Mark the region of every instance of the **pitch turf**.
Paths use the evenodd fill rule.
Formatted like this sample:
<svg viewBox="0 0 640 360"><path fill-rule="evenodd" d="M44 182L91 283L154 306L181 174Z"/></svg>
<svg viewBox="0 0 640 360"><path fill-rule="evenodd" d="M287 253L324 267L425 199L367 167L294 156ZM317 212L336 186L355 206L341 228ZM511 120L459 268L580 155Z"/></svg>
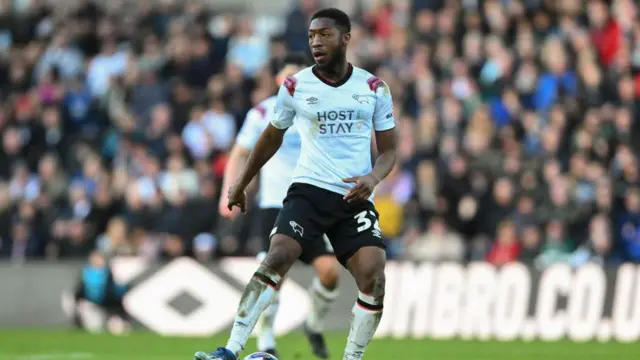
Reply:
<svg viewBox="0 0 640 360"><path fill-rule="evenodd" d="M191 360L194 351L210 349L223 343L226 336L217 336L211 339L165 338L146 333L136 333L120 337L103 334L92 335L80 332L58 331L0 330L0 360L181 360ZM506 343L494 342L400 340L375 339L367 351L365 360L545 360L588 360L592 359L613 360L640 359L640 344L597 343L597 342L579 344L567 342L546 343L536 342L510 342ZM279 348L282 360L298 360L315 359L310 354L307 342L301 334L294 334L279 339ZM345 340L345 334L330 334L328 339L334 359L341 359L341 354ZM254 340L250 340L249 352L254 350Z"/></svg>

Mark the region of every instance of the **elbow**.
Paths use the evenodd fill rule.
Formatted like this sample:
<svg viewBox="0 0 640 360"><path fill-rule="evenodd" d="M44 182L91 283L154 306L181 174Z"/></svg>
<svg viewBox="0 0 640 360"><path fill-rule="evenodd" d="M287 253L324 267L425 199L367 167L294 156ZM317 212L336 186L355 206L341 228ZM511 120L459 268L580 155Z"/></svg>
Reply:
<svg viewBox="0 0 640 360"><path fill-rule="evenodd" d="M395 150L393 150L390 155L391 159L390 161L393 167L394 166L397 164L397 154Z"/></svg>
<svg viewBox="0 0 640 360"><path fill-rule="evenodd" d="M379 151L379 157L383 156L389 159L389 161L391 161L395 163L397 156L397 151L395 147L393 147L388 149L382 150Z"/></svg>
<svg viewBox="0 0 640 360"><path fill-rule="evenodd" d="M245 160L247 159L251 151L250 150L240 146L237 144L232 147L232 148L229 154L229 158L228 162L233 162Z"/></svg>

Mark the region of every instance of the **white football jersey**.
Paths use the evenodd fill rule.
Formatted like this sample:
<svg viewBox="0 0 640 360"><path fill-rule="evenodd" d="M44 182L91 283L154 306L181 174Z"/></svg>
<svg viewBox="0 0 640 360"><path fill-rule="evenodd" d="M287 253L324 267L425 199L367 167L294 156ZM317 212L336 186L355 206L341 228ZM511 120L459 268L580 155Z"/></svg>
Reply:
<svg viewBox="0 0 640 360"><path fill-rule="evenodd" d="M260 208L281 208L285 197L291 182L293 172L299 157L301 144L300 136L294 127L290 127L285 133L282 145L276 153L263 167L260 172L258 200ZM253 150L258 139L269 123L269 117L273 114L273 110L276 102L276 96L272 96L259 104L248 112L244 122L236 140L238 145L248 149Z"/></svg>
<svg viewBox="0 0 640 360"><path fill-rule="evenodd" d="M306 183L340 194L346 194L355 184L342 182L344 178L367 175L372 169L371 153L370 149L372 130L379 131L391 130L395 127L392 98L388 86L366 70L350 66L350 71L343 81L334 84L326 80L311 67L305 69L287 79L279 91L271 122L273 126L279 129L285 129L294 125L301 137L301 153L292 178L292 182Z"/></svg>

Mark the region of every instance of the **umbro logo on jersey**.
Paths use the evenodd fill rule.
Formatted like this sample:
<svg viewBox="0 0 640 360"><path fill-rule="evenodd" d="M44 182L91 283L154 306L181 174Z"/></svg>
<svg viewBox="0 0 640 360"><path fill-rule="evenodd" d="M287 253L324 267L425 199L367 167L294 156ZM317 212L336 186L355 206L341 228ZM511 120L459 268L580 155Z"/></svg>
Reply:
<svg viewBox="0 0 640 360"><path fill-rule="evenodd" d="M359 95L355 94L352 96L354 100L355 100L361 104L370 104L370 100L368 95Z"/></svg>
<svg viewBox="0 0 640 360"><path fill-rule="evenodd" d="M315 97L310 97L306 99L308 105L316 105L318 103L318 99Z"/></svg>

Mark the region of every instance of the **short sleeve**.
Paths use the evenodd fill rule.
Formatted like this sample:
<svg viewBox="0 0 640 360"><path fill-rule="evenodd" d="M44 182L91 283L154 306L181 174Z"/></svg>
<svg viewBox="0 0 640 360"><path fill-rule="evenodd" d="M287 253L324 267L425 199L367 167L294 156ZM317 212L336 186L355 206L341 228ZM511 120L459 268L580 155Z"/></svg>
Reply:
<svg viewBox="0 0 640 360"><path fill-rule="evenodd" d="M263 109L261 112L259 108L252 108L247 114L244 122L238 134L236 141L237 144L247 149L252 150L265 127L266 123L264 111Z"/></svg>
<svg viewBox="0 0 640 360"><path fill-rule="evenodd" d="M290 91L284 83L279 90L274 108L274 113L271 119L271 125L279 129L283 130L288 128L293 125L293 121L295 117L295 110L293 104L293 97Z"/></svg>
<svg viewBox="0 0 640 360"><path fill-rule="evenodd" d="M389 89L386 83L382 82L376 89L376 99L375 110L373 118L374 131L385 131L395 127L395 121L393 111L393 100Z"/></svg>

